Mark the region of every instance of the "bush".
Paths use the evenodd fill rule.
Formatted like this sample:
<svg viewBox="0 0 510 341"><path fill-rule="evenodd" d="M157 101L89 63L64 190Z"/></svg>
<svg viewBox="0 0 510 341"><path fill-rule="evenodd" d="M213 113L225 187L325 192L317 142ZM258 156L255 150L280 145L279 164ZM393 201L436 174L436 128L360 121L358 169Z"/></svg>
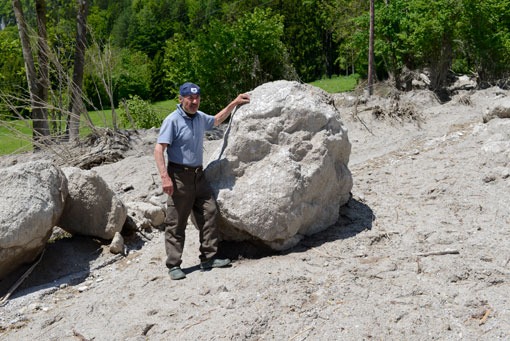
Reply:
<svg viewBox="0 0 510 341"><path fill-rule="evenodd" d="M126 111L126 106L129 113L130 118L131 117L136 128L140 128L149 129L153 127L157 127L161 126L162 122L162 118L158 117L157 113L149 102L142 100L139 96L135 95L130 97L130 99L126 101L123 109L119 110L119 114L122 123L124 127L132 127L130 120Z"/></svg>

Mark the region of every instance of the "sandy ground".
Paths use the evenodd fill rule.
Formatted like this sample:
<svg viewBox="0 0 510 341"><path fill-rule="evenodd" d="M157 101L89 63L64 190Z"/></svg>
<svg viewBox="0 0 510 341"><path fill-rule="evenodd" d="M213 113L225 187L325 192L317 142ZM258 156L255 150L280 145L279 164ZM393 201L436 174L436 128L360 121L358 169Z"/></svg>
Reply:
<svg viewBox="0 0 510 341"><path fill-rule="evenodd" d="M350 165L354 180L353 197L341 210L338 222L323 232L307 238L294 248L282 253L270 253L247 244L222 243L222 253L235 259L231 268L201 272L198 267L198 232L188 228L183 263L188 278L181 281L171 281L164 266L163 232L156 229L128 240L128 256L111 256L105 242L79 237L59 240L49 245L43 259L29 278L0 311L0 338L4 340L367 340L479 340L510 339L510 182L508 161L485 152L482 147L495 120L482 124L482 113L496 96L508 96L509 92L487 90L471 95L472 105L463 105L454 100L444 105L430 103L421 106L417 119L376 119L360 105L357 119L350 108L340 110L353 144ZM129 158L113 165L102 166L99 171L126 200L161 198L149 143L141 143ZM206 153L218 146L218 141L206 143ZM129 185L134 187L133 191L122 192ZM8 282L1 283L5 291Z"/></svg>

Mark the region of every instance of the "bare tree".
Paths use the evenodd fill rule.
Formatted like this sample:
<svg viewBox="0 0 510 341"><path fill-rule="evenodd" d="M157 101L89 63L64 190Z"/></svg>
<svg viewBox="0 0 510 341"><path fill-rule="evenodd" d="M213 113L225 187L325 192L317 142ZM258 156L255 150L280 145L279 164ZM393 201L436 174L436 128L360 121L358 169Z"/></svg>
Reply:
<svg viewBox="0 0 510 341"><path fill-rule="evenodd" d="M77 18L77 28L76 45L72 83L71 84L71 105L72 109L70 111L74 114L71 115L69 120L70 126L69 128L70 140L75 140L79 138L79 126L81 114L84 110L82 98L83 72L84 70L85 58L86 38L87 24L88 0L77 0L78 11Z"/></svg>
<svg viewBox="0 0 510 341"><path fill-rule="evenodd" d="M88 55L90 59L90 63L93 68L95 73L101 81L103 88L107 94L110 102L112 119L112 127L114 131L118 131L117 120L117 114L115 109L114 94L114 86L113 69L115 61L110 41L103 43L98 42L92 34L92 47L89 51ZM99 99L101 98L96 84L95 84Z"/></svg>
<svg viewBox="0 0 510 341"><path fill-rule="evenodd" d="M31 44L29 39L28 28L23 12L20 0L12 0L12 4L16 19L21 42L31 103L32 113L33 135L34 141L44 140L49 134L49 128L47 120L47 113L45 109L48 95L48 87L49 83L48 76L48 62L47 55L48 47L46 37L46 13L44 0L36 0L38 31L39 65L39 77L36 69L33 57ZM34 149L39 149L38 144L34 142Z"/></svg>
<svg viewBox="0 0 510 341"><path fill-rule="evenodd" d="M374 16L375 18L374 11L375 13L374 4L374 0L370 0L370 17L369 40L369 45L368 68L368 88L370 97L373 93L373 88L374 68Z"/></svg>

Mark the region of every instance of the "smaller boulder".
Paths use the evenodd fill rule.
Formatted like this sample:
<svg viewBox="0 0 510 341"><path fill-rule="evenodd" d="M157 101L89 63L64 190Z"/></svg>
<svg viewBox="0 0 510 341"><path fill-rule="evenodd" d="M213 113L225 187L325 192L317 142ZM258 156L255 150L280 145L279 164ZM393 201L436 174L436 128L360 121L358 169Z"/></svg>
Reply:
<svg viewBox="0 0 510 341"><path fill-rule="evenodd" d="M495 118L510 118L510 97L505 97L499 99L495 101L491 107L487 110L483 117L483 122L486 123L491 120Z"/></svg>
<svg viewBox="0 0 510 341"><path fill-rule="evenodd" d="M124 246L124 240L122 236L119 232L116 232L110 245L110 252L114 254L118 254L123 252Z"/></svg>
<svg viewBox="0 0 510 341"><path fill-rule="evenodd" d="M128 211L128 215L131 216L140 228L147 228L151 226L144 226L148 224L155 227L163 224L165 218L165 214L163 208L146 202L130 202L126 204Z"/></svg>
<svg viewBox="0 0 510 341"><path fill-rule="evenodd" d="M97 237L108 240L113 238L116 232L120 232L127 216L127 210L123 203L114 193L100 176L94 170L83 170L74 167L62 168L68 180L69 193L64 210L64 212L58 224L59 227L72 234L78 234Z"/></svg>

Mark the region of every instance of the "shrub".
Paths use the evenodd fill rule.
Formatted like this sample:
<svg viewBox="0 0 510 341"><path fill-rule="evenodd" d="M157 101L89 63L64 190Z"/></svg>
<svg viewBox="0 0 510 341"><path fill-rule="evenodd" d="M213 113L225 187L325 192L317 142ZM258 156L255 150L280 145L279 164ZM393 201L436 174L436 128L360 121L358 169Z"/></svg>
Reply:
<svg viewBox="0 0 510 341"><path fill-rule="evenodd" d="M131 127L131 123L126 110L126 106L130 117L131 117L136 128L141 128L148 129L154 127L159 127L162 123L162 119L158 116L150 103L141 99L139 96L136 95L132 96L131 95L129 100L125 101L124 106L119 112L119 116L124 127Z"/></svg>

